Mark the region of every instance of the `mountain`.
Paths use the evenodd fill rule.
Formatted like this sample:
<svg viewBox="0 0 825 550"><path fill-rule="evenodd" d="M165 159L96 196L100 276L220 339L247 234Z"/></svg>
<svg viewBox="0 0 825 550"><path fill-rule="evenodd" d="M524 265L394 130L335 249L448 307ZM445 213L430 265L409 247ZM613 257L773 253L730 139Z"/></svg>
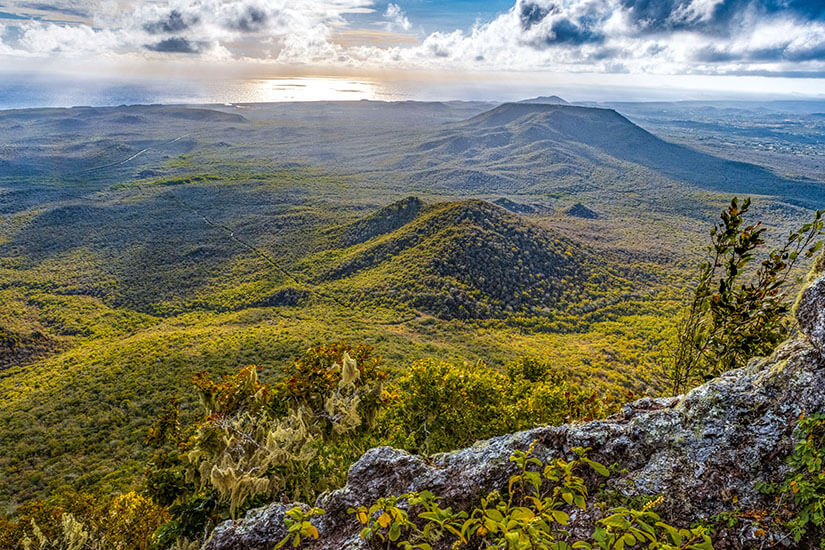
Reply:
<svg viewBox="0 0 825 550"><path fill-rule="evenodd" d="M339 248L325 251L307 261L303 269L313 284L329 286L356 302L400 303L438 317L469 319L500 317L512 314L557 314L588 302L592 304L605 297L609 289L626 284L620 269L588 247L528 221L496 205L478 200L423 205L418 199L408 198L357 221L328 231L339 238Z"/></svg>
<svg viewBox="0 0 825 550"><path fill-rule="evenodd" d="M576 203L576 204L568 208L563 212L569 216L587 219L596 219L600 218L599 214L584 205L580 203Z"/></svg>
<svg viewBox="0 0 825 550"><path fill-rule="evenodd" d="M396 165L398 169L415 169L412 179L419 178L457 190L493 193L508 191L551 191L569 188L578 192L598 189L608 192L614 204L622 202L621 192L630 191L639 193L648 200L659 200L653 194L662 194L662 185L687 184L690 188L729 194L749 194L773 196L797 205L815 209L825 203L825 186L818 183L783 178L760 166L724 159L661 139L633 123L613 109L527 103L504 104L437 132Z"/></svg>
<svg viewBox="0 0 825 550"><path fill-rule="evenodd" d="M558 96L553 95L551 96L541 96L529 99L522 100L518 103L544 104L568 105L570 103Z"/></svg>

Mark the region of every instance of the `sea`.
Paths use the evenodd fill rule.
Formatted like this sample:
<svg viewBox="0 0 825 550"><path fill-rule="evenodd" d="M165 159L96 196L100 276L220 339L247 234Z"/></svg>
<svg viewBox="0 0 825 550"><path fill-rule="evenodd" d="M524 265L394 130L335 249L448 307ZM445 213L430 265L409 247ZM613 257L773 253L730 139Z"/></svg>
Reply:
<svg viewBox="0 0 825 550"><path fill-rule="evenodd" d="M411 99L415 94L413 90L375 80L331 77L305 77L293 78L217 80L109 79L77 79L57 78L46 75L0 73L0 109L12 109L46 107L109 106L140 104L218 104L330 100L362 100L393 101Z"/></svg>
<svg viewBox="0 0 825 550"><path fill-rule="evenodd" d="M429 101L511 101L542 95L560 94L577 99L596 99L592 90L581 90L530 78L454 79L421 79L359 78L335 76L311 76L245 79L179 79L142 76L138 78L75 78L45 73L26 73L0 72L0 110L28 108L90 106L94 107L142 104L223 104L313 101L402 101L406 100ZM617 98L616 89L607 93L604 97Z"/></svg>

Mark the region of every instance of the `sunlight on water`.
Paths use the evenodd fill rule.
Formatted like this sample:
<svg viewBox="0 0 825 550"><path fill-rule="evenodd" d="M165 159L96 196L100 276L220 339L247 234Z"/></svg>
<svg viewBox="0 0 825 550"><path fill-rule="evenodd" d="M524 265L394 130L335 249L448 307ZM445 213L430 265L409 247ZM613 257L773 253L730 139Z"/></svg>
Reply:
<svg viewBox="0 0 825 550"><path fill-rule="evenodd" d="M46 76L6 75L0 82L0 109L35 107L68 107L80 105L103 106L158 103L171 104L197 104L308 101L349 101L368 100L391 101L409 99L414 95L415 88L367 78L319 77L298 77L265 79L205 80L181 80L175 81L146 79L141 81L109 80L59 79Z"/></svg>
<svg viewBox="0 0 825 550"><path fill-rule="evenodd" d="M230 101L239 103L248 102L322 101L380 100L389 101L407 99L406 95L385 83L363 79L324 77L301 77L258 80L235 81L227 87L236 89L227 90L227 96L234 98Z"/></svg>

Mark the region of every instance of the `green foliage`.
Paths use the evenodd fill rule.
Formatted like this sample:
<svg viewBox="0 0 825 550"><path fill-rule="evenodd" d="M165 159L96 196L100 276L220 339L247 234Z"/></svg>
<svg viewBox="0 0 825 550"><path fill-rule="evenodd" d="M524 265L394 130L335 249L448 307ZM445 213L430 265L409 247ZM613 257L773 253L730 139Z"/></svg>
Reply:
<svg viewBox="0 0 825 550"><path fill-rule="evenodd" d="M743 282L755 253L765 242L765 227L760 223L745 226L744 217L752 203L748 198L740 205L735 197L727 210L721 213L722 223L715 225L711 231L712 244L708 248L709 260L702 264L698 281L691 304L682 322L672 367L669 373L675 395L681 393L698 383L737 366L745 365L751 357L769 355L788 334L792 321L786 314L790 311L791 301L785 294L785 285L800 256L810 258L822 247L824 210L817 211L812 221L791 232L782 246L769 252L754 273Z"/></svg>
<svg viewBox="0 0 825 550"><path fill-rule="evenodd" d="M790 471L784 480L777 484L762 484L758 488L768 494L777 494L780 507L783 505L792 514L785 524L796 543L801 541L811 547L825 548L825 414L820 413L800 418L795 434L798 440L793 453L788 459Z"/></svg>
<svg viewBox="0 0 825 550"><path fill-rule="evenodd" d="M273 389L258 382L257 367L248 367L216 384L201 374L195 378L205 419L198 424L186 452L186 458L192 466L188 472L189 479L198 479L201 486L212 485L229 504L230 514L234 516L238 508L257 495L270 497L278 493L285 493L296 500L312 498L319 480L312 466L322 447L351 432L366 430L377 406L384 372L377 370L381 358L371 358L371 348L363 347L353 350L343 345L310 350L286 369L285 379ZM348 351L365 361L360 368Z"/></svg>
<svg viewBox="0 0 825 550"><path fill-rule="evenodd" d="M325 511L319 508L311 508L306 511L300 507L294 507L286 512L284 521L287 528L288 535L278 543L273 549L277 550L283 547L290 541L293 548L299 547L305 539L318 539L319 535L317 528L311 522L313 517L324 515Z"/></svg>
<svg viewBox="0 0 825 550"><path fill-rule="evenodd" d="M508 485L508 497L505 501L496 492L481 500L481 506L473 511L469 519L462 528L463 537L468 540L474 536L482 538L488 548L496 548L516 550L529 549L561 550L568 547L562 540L568 535L565 529L570 520L569 513L563 509L571 506L582 510L586 509L587 490L584 479L574 474L578 466L587 464L602 475L608 475L605 467L586 458L583 449L574 449L579 460L568 461L559 458L546 465L532 455L535 443L525 452L516 450L509 460L518 466L518 473L510 478Z"/></svg>
<svg viewBox="0 0 825 550"><path fill-rule="evenodd" d="M461 528L468 516L466 512L453 513L452 508L441 508L439 503L440 499L428 491L424 491L380 498L370 507L363 506L348 509L348 513L354 515L363 527L360 533L362 539L371 542L375 547L396 545L405 550L432 550L432 544L449 534L462 537ZM418 524L410 520L411 512L414 519L420 520Z"/></svg>
<svg viewBox="0 0 825 550"><path fill-rule="evenodd" d="M571 548L587 550L623 550L627 548L645 548L659 550L713 550L713 546L707 529L701 526L688 529L680 529L663 522L658 514L651 510L660 501L662 497L650 502L639 510L623 507L611 509L609 515L599 520L598 525L593 534L593 544L584 541L573 544Z"/></svg>
<svg viewBox="0 0 825 550"><path fill-rule="evenodd" d="M569 382L564 374L545 362L524 358L510 364L505 374L480 362L475 364L456 364L427 360L415 363L383 392L386 404L376 423L376 428L389 444L417 452L431 453L446 451L468 445L475 441L544 424L560 424L568 420L601 417L608 408L593 388L583 388Z"/></svg>
<svg viewBox="0 0 825 550"><path fill-rule="evenodd" d="M15 521L0 521L0 547L51 550L147 550L151 544L154 531L168 519L168 512L153 501L133 492L114 497L103 497L85 494L65 494L51 501L34 501L19 509Z"/></svg>
<svg viewBox="0 0 825 550"><path fill-rule="evenodd" d="M0 326L0 346L6 347L10 350L14 350L20 342L20 336L13 332Z"/></svg>
<svg viewBox="0 0 825 550"><path fill-rule="evenodd" d="M509 479L506 498L497 492L491 493L469 514L441 508L436 497L428 491L378 499L374 505L348 509L362 526L360 538L373 543L375 547L431 550L434 544L452 541L452 546L508 550L623 550L627 548L646 548L650 550L712 550L713 546L705 528L680 529L663 522L653 509L663 498L654 499L639 510L622 506L610 509L597 523L590 537L580 541L567 530L573 510L588 512L588 491L585 479L578 474L583 467L601 476L609 476L608 468L587 458L586 449L574 448L575 459L569 461L557 458L546 464L533 456L535 441L527 451L515 451L509 460L517 466L517 473Z"/></svg>

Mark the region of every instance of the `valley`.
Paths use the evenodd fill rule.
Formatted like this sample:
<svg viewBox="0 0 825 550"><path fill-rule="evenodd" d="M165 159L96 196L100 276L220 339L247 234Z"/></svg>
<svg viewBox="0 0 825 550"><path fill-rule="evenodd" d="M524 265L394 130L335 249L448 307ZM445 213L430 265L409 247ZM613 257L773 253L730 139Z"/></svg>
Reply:
<svg viewBox="0 0 825 550"><path fill-rule="evenodd" d="M661 372L711 226L732 195L754 197L753 220L764 220L774 240L825 203L823 180L790 174L787 157L761 156L751 142L706 146L677 131L676 114L655 117L638 106L600 107L527 103L498 105L478 102L363 102L206 106L138 106L0 111L0 311L0 501L11 510L22 502L66 489L111 492L129 488L142 474L147 428L170 398L180 399L189 415L196 401L190 382L195 373L227 374L249 364L261 365L263 380L278 381L278 366L312 346L339 341L372 345L395 376L423 358L502 369L522 357L548 360L572 382L594 386L615 408L630 396L659 395L665 388ZM747 162L730 160L748 150Z"/></svg>

